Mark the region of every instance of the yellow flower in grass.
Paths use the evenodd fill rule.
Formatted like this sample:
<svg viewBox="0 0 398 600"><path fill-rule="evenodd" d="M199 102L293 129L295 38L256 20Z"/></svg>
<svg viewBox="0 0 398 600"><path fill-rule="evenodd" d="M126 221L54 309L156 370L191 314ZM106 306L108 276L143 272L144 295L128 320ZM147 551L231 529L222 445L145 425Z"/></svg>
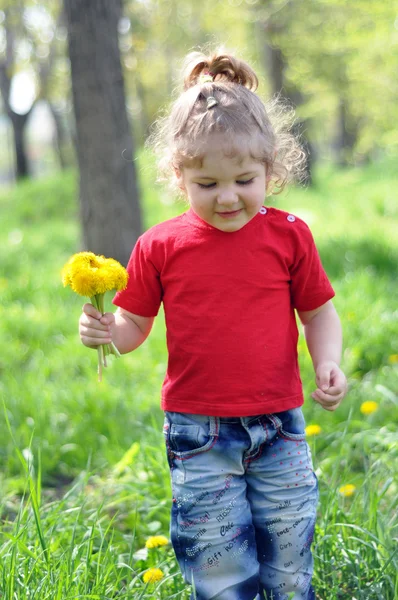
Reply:
<svg viewBox="0 0 398 600"><path fill-rule="evenodd" d="M80 295L89 297L92 303L99 312L104 313L104 296L105 292L112 290L120 291L126 288L128 279L128 274L125 268L116 260L89 252L82 252L73 255L64 266L62 270L62 280L64 287L70 286L74 292ZM120 355L116 347L112 343L98 346L98 377L101 382L102 376L102 367L106 366L106 356L109 354Z"/></svg>
<svg viewBox="0 0 398 600"><path fill-rule="evenodd" d="M397 364L398 362L398 354L391 354L388 359L391 364Z"/></svg>
<svg viewBox="0 0 398 600"><path fill-rule="evenodd" d="M356 490L356 486L352 484L347 484L339 488L339 493L344 496L347 497L348 497L352 496L355 492Z"/></svg>
<svg viewBox="0 0 398 600"><path fill-rule="evenodd" d="M367 415L369 415L375 412L378 408L378 403L374 401L365 401L365 402L361 404L360 410L362 414Z"/></svg>
<svg viewBox="0 0 398 600"><path fill-rule="evenodd" d="M166 536L160 535L156 536L150 536L147 540L145 546L149 549L167 545L169 541Z"/></svg>
<svg viewBox="0 0 398 600"><path fill-rule="evenodd" d="M320 434L322 430L320 426L316 424L312 424L314 425L309 425L305 428L305 432L308 437L315 436Z"/></svg>
<svg viewBox="0 0 398 600"><path fill-rule="evenodd" d="M161 569L157 568L151 568L143 574L143 581L146 583L155 583L163 578L164 574Z"/></svg>

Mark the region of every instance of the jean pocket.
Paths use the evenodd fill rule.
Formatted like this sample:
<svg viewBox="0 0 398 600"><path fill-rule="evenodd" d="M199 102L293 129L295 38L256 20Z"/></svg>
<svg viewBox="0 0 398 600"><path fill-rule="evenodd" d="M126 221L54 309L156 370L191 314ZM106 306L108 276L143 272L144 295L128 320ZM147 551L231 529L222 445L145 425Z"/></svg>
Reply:
<svg viewBox="0 0 398 600"><path fill-rule="evenodd" d="M300 441L305 439L305 421L302 409L299 407L284 411L267 415L274 425L281 437L295 441Z"/></svg>
<svg viewBox="0 0 398 600"><path fill-rule="evenodd" d="M217 419L213 417L205 417L179 413L167 413L165 419L164 432L167 446L169 451L177 458L187 458L207 451L213 446L218 436L218 426Z"/></svg>

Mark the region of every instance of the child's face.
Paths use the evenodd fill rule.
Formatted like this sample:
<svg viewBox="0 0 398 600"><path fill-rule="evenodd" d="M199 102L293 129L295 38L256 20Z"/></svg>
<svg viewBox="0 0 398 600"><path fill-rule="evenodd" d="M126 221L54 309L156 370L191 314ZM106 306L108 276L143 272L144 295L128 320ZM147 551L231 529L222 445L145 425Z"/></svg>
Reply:
<svg viewBox="0 0 398 600"><path fill-rule="evenodd" d="M238 156L226 156L222 140L216 136L212 136L208 141L204 149L204 157L201 166L183 167L177 174L180 186L187 195L192 210L203 220L214 227L222 231L231 232L237 231L246 225L259 211L263 204L266 194L267 177L265 164L255 161L250 155L248 151Z"/></svg>

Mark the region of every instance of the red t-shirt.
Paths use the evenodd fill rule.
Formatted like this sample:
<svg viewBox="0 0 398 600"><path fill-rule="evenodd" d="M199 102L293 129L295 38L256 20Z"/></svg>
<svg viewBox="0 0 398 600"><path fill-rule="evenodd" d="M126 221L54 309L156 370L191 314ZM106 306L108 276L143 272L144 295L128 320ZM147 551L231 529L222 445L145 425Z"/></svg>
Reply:
<svg viewBox="0 0 398 600"><path fill-rule="evenodd" d="M302 220L277 209L264 207L243 228L235 232L223 232L204 222L190 208L186 213L151 228L138 239L128 265L129 280L127 289L115 295L114 304L132 313L147 317L156 316L163 301L167 329L168 367L162 390L162 406L163 410L217 416L245 416L282 411L302 405L303 395L297 359L298 333L294 310L309 311L322 305L335 295L323 269L309 228Z"/></svg>

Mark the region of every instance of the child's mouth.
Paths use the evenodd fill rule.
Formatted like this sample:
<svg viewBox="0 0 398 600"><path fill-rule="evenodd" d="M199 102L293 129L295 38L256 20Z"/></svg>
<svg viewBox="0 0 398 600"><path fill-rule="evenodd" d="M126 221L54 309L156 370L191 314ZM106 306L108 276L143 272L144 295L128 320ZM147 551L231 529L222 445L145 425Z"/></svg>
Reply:
<svg viewBox="0 0 398 600"><path fill-rule="evenodd" d="M216 213L221 217L226 219L235 217L236 216L240 213L242 209L239 209L235 211Z"/></svg>

